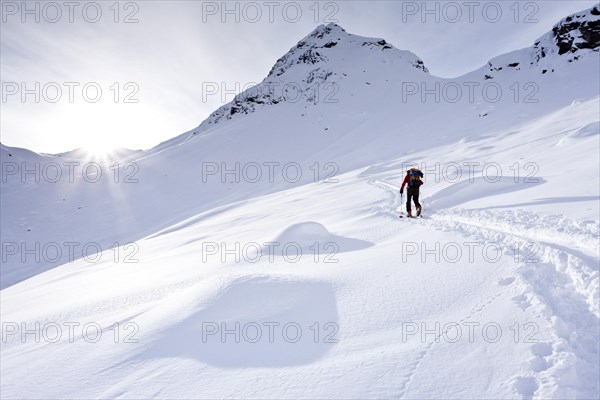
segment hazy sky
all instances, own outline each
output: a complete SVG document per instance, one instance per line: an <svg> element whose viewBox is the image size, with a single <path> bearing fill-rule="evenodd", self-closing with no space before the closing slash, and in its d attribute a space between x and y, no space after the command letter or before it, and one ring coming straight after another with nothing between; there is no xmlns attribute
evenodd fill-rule
<svg viewBox="0 0 600 400"><path fill-rule="evenodd" d="M481 66L496 55L529 46L565 15L593 6L597 1L458 1L454 2L418 1L267 1L247 2L155 1L85 1L27 2L2 0L0 64L2 85L1 140L3 144L54 153L86 146L115 146L146 149L195 127L215 109L233 98L233 91L262 80L277 60L320 23L336 22L349 32L364 36L384 38L398 48L412 51L422 58L432 74L445 77L459 76ZM216 94L207 94L209 88L219 88Z"/></svg>

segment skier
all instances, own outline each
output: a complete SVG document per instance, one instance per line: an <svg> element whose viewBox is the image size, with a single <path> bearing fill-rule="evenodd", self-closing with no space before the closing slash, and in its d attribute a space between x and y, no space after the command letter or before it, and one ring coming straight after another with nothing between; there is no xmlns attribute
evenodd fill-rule
<svg viewBox="0 0 600 400"><path fill-rule="evenodd" d="M419 202L419 190L420 186L424 183L421 179L424 175L418 168L412 168L408 170L400 188L400 194L403 195L404 186L408 184L407 195L407 199L406 206L408 217L412 217L411 200L413 200L415 204L416 210L416 217L420 216L422 208Z"/></svg>

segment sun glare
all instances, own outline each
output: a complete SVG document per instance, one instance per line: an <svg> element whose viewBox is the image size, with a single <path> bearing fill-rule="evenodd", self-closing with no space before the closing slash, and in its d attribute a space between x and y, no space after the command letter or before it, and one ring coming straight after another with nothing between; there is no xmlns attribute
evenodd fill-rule
<svg viewBox="0 0 600 400"><path fill-rule="evenodd" d="M88 157L92 159L105 160L109 159L116 152L116 148L112 146L105 144L101 144L97 143L99 144L89 145L84 147L83 149Z"/></svg>

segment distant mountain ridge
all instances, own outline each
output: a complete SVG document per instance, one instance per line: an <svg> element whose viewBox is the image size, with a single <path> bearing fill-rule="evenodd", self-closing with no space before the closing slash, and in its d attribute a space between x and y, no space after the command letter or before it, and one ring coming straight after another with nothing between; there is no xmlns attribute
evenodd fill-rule
<svg viewBox="0 0 600 400"><path fill-rule="evenodd" d="M350 34L337 24L331 23L319 26L300 41L275 63L268 75L260 84L239 94L229 103L216 110L190 133L197 134L207 129L223 119L228 120L235 116L254 112L261 106L278 104L286 100L291 94L282 90L273 92L272 87L290 85L299 85L304 92L310 91L310 86L320 85L339 81L348 76L343 72L347 67L344 63L366 64L362 59L374 58L389 62L392 53L399 62L394 63L399 72L412 68L429 75L429 71L422 60L412 52L398 49L384 39L364 37ZM532 68L539 68L541 74L554 71L559 63L576 61L590 54L596 55L600 50L600 6L597 5L586 10L572 14L564 18L530 47L501 55L489 61L487 65L463 76L479 75L485 80L493 79L496 71L518 71L525 67ZM353 50L353 58L346 57L342 50ZM308 96L305 100L310 104L315 98Z"/></svg>

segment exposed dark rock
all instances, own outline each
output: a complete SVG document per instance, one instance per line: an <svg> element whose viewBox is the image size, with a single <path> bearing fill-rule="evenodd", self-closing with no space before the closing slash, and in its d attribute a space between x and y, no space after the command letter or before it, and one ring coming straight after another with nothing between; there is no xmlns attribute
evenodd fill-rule
<svg viewBox="0 0 600 400"><path fill-rule="evenodd" d="M299 60L300 62L308 64L315 64L321 61L325 61L328 60L317 51L312 49L309 49L304 53L300 55Z"/></svg>
<svg viewBox="0 0 600 400"><path fill-rule="evenodd" d="M363 42L362 46L374 47L378 47L382 49L381 50L391 49L393 47L384 40L380 40L376 42Z"/></svg>
<svg viewBox="0 0 600 400"><path fill-rule="evenodd" d="M423 61L419 59L417 59L415 63L412 64L414 67L423 71L426 73L428 73L429 72L427 68L425 66Z"/></svg>
<svg viewBox="0 0 600 400"><path fill-rule="evenodd" d="M595 49L600 47L600 20L587 20L582 18L587 14L568 16L564 21L555 26L552 31L559 50L559 56L570 52L574 53L581 49ZM591 15L598 15L598 7L594 7L591 11Z"/></svg>

